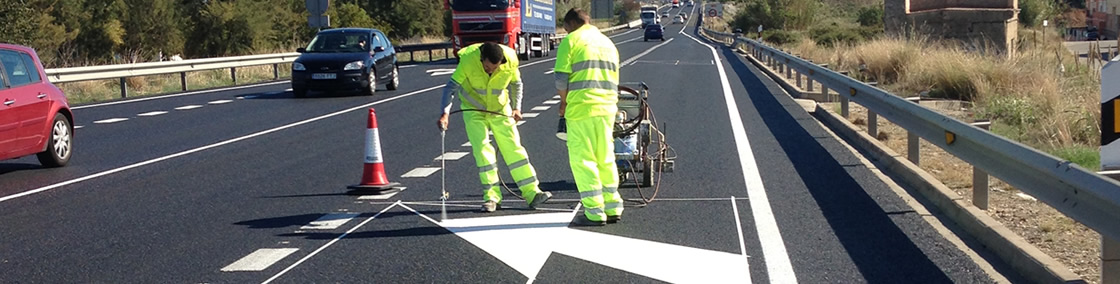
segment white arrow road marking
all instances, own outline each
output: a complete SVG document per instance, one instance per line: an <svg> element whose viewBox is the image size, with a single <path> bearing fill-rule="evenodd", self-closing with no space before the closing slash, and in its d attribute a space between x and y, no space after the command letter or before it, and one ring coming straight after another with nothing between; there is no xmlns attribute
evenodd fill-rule
<svg viewBox="0 0 1120 284"><path fill-rule="evenodd" d="M535 111L542 111L547 110L551 108L551 106L536 106L538 107L534 107L530 110Z"/></svg>
<svg viewBox="0 0 1120 284"><path fill-rule="evenodd" d="M208 104L215 105L229 103L233 101L231 100L218 100L214 101L208 102Z"/></svg>
<svg viewBox="0 0 1120 284"><path fill-rule="evenodd" d="M441 168L425 167L419 167L421 168L416 168L406 173L401 176L403 178L421 178L429 176L439 171Z"/></svg>
<svg viewBox="0 0 1120 284"><path fill-rule="evenodd" d="M302 230L331 230L336 229L359 215L358 213L335 213L333 214L327 214L308 224L299 228Z"/></svg>
<svg viewBox="0 0 1120 284"><path fill-rule="evenodd" d="M435 160L458 160L465 156L469 154L470 153L464 152L449 152L435 158Z"/></svg>
<svg viewBox="0 0 1120 284"><path fill-rule="evenodd" d="M568 228L570 222L579 210L573 212L533 214L457 219L438 222L403 204L397 204L432 222L441 226L493 256L529 278L529 282L533 281L551 254L555 252L629 272L672 283L750 283L750 278L747 260L742 255L598 233ZM535 244L546 244L550 246L509 246L509 239L536 240ZM593 248L611 248L608 252Z"/></svg>
<svg viewBox="0 0 1120 284"><path fill-rule="evenodd" d="M156 116L168 113L167 111L153 111L151 112L141 113L137 115L139 116L144 117Z"/></svg>
<svg viewBox="0 0 1120 284"><path fill-rule="evenodd" d="M241 271L261 271L298 250L297 248L266 248L264 249L259 249L227 266L220 270L224 272Z"/></svg>
<svg viewBox="0 0 1120 284"><path fill-rule="evenodd" d="M107 119L95 121L92 123L99 124L106 124L113 123L130 120L127 118L109 118L111 119Z"/></svg>
<svg viewBox="0 0 1120 284"><path fill-rule="evenodd" d="M183 106L175 108L175 110L187 110L199 108L204 107L201 105L186 105L188 106Z"/></svg>
<svg viewBox="0 0 1120 284"><path fill-rule="evenodd" d="M436 76L449 75L454 73L455 69L453 68L440 68L436 69L432 69L426 70L426 73L430 73L430 76L434 77Z"/></svg>

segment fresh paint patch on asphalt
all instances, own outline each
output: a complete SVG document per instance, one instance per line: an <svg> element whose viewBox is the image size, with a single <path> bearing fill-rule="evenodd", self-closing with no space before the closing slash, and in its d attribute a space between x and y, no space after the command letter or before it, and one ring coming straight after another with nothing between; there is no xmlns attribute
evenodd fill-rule
<svg viewBox="0 0 1120 284"><path fill-rule="evenodd" d="M449 152L435 158L435 160L458 160L465 156L469 154L470 153L464 152Z"/></svg>
<svg viewBox="0 0 1120 284"><path fill-rule="evenodd" d="M360 214L357 213L336 213L332 214L327 214L310 223L307 225L301 227L302 230L331 230L336 229Z"/></svg>
<svg viewBox="0 0 1120 284"><path fill-rule="evenodd" d="M560 102L557 97L556 100L548 100L543 102L543 104L550 105L558 104Z"/></svg>
<svg viewBox="0 0 1120 284"><path fill-rule="evenodd" d="M195 109L203 107L202 105L186 105L188 106L183 106L175 108L175 110L186 110Z"/></svg>
<svg viewBox="0 0 1120 284"><path fill-rule="evenodd" d="M471 146L471 144L468 140L468 142L462 144L461 147L467 147Z"/></svg>
<svg viewBox="0 0 1120 284"><path fill-rule="evenodd" d="M547 110L551 108L551 106L538 106L531 109L533 111L542 111Z"/></svg>
<svg viewBox="0 0 1120 284"><path fill-rule="evenodd" d="M98 120L93 122L93 123L98 124L106 124L113 123L130 120L127 118L109 118L111 119Z"/></svg>
<svg viewBox="0 0 1120 284"><path fill-rule="evenodd" d="M524 113L522 116L525 118L533 118L538 116L540 114L538 113Z"/></svg>
<svg viewBox="0 0 1120 284"><path fill-rule="evenodd" d="M419 167L421 168L416 168L406 173L401 176L403 178L421 178L429 176L439 171L441 168L425 167Z"/></svg>
<svg viewBox="0 0 1120 284"><path fill-rule="evenodd" d="M408 188L406 187L397 187L398 191L393 191L388 193L377 195L366 195L360 196L356 199L361 200L386 200L406 189Z"/></svg>
<svg viewBox="0 0 1120 284"><path fill-rule="evenodd" d="M218 100L209 102L207 103L213 105L224 104L229 103L233 101L231 100Z"/></svg>
<svg viewBox="0 0 1120 284"><path fill-rule="evenodd" d="M261 271L298 250L297 248L266 248L264 249L259 249L227 266L220 270L224 272L243 271Z"/></svg>

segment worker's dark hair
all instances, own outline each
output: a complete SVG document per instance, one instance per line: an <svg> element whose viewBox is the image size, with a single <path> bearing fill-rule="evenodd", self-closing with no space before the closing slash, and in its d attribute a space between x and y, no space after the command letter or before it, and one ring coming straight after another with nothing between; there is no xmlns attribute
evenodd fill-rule
<svg viewBox="0 0 1120 284"><path fill-rule="evenodd" d="M565 15L563 20L565 24L568 24L574 27L580 27L590 22L590 17L587 12L577 7L573 7Z"/></svg>
<svg viewBox="0 0 1120 284"><path fill-rule="evenodd" d="M481 45L480 49L481 53L481 59L488 62L497 64L501 64L506 62L504 51L500 45L494 42L486 42Z"/></svg>

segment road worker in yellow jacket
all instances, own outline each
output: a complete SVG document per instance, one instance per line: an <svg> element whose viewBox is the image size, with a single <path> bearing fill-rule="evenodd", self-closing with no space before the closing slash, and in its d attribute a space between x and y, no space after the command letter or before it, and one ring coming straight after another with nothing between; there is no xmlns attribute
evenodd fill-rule
<svg viewBox="0 0 1120 284"><path fill-rule="evenodd" d="M502 193L499 187L498 167L494 149L491 145L488 132L492 132L493 136L513 178L529 206L534 208L551 198L551 194L538 189L539 182L534 169L530 163L525 149L521 144L516 122L522 120L521 107L523 86L518 66L517 54L512 48L492 42L487 42L464 47L459 52L460 61L450 80L444 89L442 101L442 113L438 122L440 128L446 131L453 97L457 95L460 99L465 127L480 176L484 199L483 212L492 212L498 209L502 201Z"/></svg>
<svg viewBox="0 0 1120 284"><path fill-rule="evenodd" d="M561 98L559 113L566 120L567 144L571 169L580 195L585 217L576 220L578 224L599 226L620 221L623 210L623 200L618 191L618 176L614 154L613 126L617 109L619 74L619 55L613 42L590 23L588 13L574 7L564 15L564 27L569 32L559 45L554 70L558 92Z"/></svg>

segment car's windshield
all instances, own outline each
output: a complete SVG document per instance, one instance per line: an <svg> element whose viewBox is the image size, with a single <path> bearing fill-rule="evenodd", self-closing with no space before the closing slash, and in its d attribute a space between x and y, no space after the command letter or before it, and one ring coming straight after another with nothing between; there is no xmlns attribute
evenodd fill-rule
<svg viewBox="0 0 1120 284"><path fill-rule="evenodd" d="M341 52L368 52L370 49L370 43L368 35L352 33L324 33L316 36L311 42L305 50L308 52L336 53Z"/></svg>
<svg viewBox="0 0 1120 284"><path fill-rule="evenodd" d="M452 9L456 11L485 11L506 9L510 6L510 2L507 0L456 0L451 3Z"/></svg>

